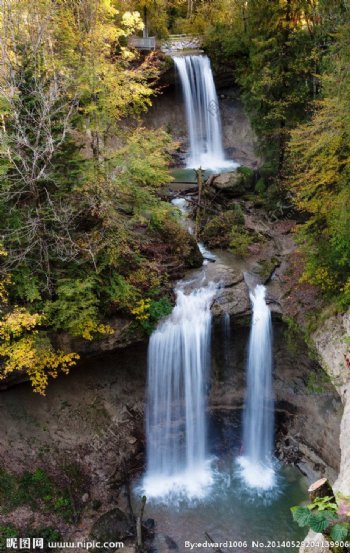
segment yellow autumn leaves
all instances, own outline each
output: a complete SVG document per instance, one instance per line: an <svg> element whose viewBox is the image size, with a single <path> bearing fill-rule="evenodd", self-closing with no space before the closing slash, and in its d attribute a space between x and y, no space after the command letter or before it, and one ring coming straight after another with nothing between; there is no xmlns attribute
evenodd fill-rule
<svg viewBox="0 0 350 553"><path fill-rule="evenodd" d="M43 315L36 313L31 313L23 307L16 306L8 311L8 286L11 280L10 276L5 272L0 281L0 301L2 318L0 322L0 381L13 374L19 375L24 374L29 377L34 391L44 396L49 377L56 378L60 371L68 373L70 368L79 359L79 355L75 353L67 353L54 349L47 334L40 329L45 320ZM7 253L0 243L0 256L6 257Z"/></svg>
<svg viewBox="0 0 350 553"><path fill-rule="evenodd" d="M43 322L43 316L39 314L31 314L24 308L16 307L0 321L0 356L4 359L0 371L0 381L12 373L27 374L32 384L34 391L44 395L50 377L56 378L59 371L67 373L80 357L75 353L65 353L54 349L47 335L38 330Z"/></svg>

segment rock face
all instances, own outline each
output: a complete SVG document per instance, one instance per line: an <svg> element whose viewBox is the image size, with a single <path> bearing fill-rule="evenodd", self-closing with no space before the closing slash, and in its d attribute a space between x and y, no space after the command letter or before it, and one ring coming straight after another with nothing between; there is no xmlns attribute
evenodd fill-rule
<svg viewBox="0 0 350 553"><path fill-rule="evenodd" d="M144 449L143 418L146 381L147 343L139 343L125 349L94 358L74 368L68 376L63 376L52 382L45 397L40 397L32 392L28 382L1 393L2 430L0 444L0 467L12 472L21 473L41 467L49 474L62 478L61 467L67 464L74 464L87 478L88 485L83 489L90 497L83 505L83 526L72 526L65 530L65 535L75 539L88 536L92 524L100 514L117 506L127 513L128 508L124 494L124 483L128 476L142 470L144 465ZM0 524L8 523L5 515L0 514ZM38 527L51 525L38 521Z"/></svg>
<svg viewBox="0 0 350 553"><path fill-rule="evenodd" d="M310 359L306 344L291 342L288 336L288 329L277 314L273 316L274 389L276 405L276 446L279 454L285 461L299 464L302 471L312 478L322 475L334 482L338 474L340 461L339 430L342 409L340 399L333 386L324 377L324 372L316 362ZM229 420L232 414L232 425L231 434L237 436L231 447L239 449L240 423L245 393L247 350L250 328L250 316L231 316L230 334L231 338L227 342L223 317L216 318L214 329L212 347L213 354L212 379L210 394L210 407L214 416ZM307 474L307 464L311 470Z"/></svg>
<svg viewBox="0 0 350 553"><path fill-rule="evenodd" d="M313 335L313 341L322 365L329 375L341 398L343 406L343 410L340 427L340 467L338 472L338 476L333 486L334 491L338 491L347 496L350 494L350 385L349 354L349 345L347 341L350 335L350 316L348 312L347 314L335 316L328 319ZM322 543L326 539L320 534L316 534L310 531L306 539L306 544L300 549L300 553L326 553L331 551L328 547L320 545L315 547L311 542L317 542ZM328 434L327 439L332 439L332 435Z"/></svg>
<svg viewBox="0 0 350 553"><path fill-rule="evenodd" d="M341 459L339 476L335 484L334 489L341 492L345 495L350 495L350 441L349 437L350 433L350 371L346 359L349 353L349 345L347 341L350 335L350 313L332 317L326 321L322 327L314 334L313 340L323 366L327 371L340 395L344 407L340 431L340 437Z"/></svg>
<svg viewBox="0 0 350 553"><path fill-rule="evenodd" d="M219 92L219 100L222 119L223 141L225 150L229 158L249 167L256 168L262 163L256 152L257 140L248 118L238 97L236 89L226 89ZM156 129L162 127L170 133L174 139L180 142L183 153L188 149L188 135L185 114L185 108L181 91L180 83L176 82L171 86L167 86L162 93L154 100L153 105L144 117L143 122L146 127ZM176 79L175 70L171 72Z"/></svg>

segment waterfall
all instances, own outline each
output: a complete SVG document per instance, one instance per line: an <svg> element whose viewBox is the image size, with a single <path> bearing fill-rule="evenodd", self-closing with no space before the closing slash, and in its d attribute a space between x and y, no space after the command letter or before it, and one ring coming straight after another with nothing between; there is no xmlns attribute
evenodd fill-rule
<svg viewBox="0 0 350 553"><path fill-rule="evenodd" d="M170 317L161 323L150 338L148 358L148 394L147 417L147 469L143 484L144 491L148 497L162 497L171 492L183 492L189 497L201 496L211 481L210 464L207 459L206 440L206 420L205 416L207 375L210 355L211 317L210 306L216 290L214 283L197 289L186 295L182 289L178 289L176 305Z"/></svg>
<svg viewBox="0 0 350 553"><path fill-rule="evenodd" d="M223 354L225 366L227 366L229 362L230 358L230 354L231 332L231 326L230 317L229 313L223 313L222 318L222 323L223 345Z"/></svg>
<svg viewBox="0 0 350 553"><path fill-rule="evenodd" d="M187 165L188 168L199 168L220 170L226 168L234 168L239 165L231 161L226 160L223 148L220 109L209 58L204 55L190 55L188 56L174 56L174 62L178 71L180 78L185 101L187 123L189 135L190 149Z"/></svg>
<svg viewBox="0 0 350 553"><path fill-rule="evenodd" d="M230 339L231 331L230 314L228 313L223 313L222 318L222 328L224 340L225 343L229 343Z"/></svg>
<svg viewBox="0 0 350 553"><path fill-rule="evenodd" d="M256 488L268 489L274 486L275 475L273 467L273 436L274 422L272 380L272 336L271 313L265 301L266 288L262 285L258 285L250 295L253 311L249 347L247 378L247 388L244 418L243 445L243 456L240 460L243 477L249 487Z"/></svg>

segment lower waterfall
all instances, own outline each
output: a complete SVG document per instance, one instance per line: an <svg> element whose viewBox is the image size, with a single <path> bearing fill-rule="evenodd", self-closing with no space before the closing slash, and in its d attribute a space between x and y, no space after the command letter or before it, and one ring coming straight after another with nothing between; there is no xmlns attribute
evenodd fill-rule
<svg viewBox="0 0 350 553"><path fill-rule="evenodd" d="M211 481L210 463L207 456L206 405L206 396L207 376L210 357L211 319L210 307L217 287L212 283L186 294L183 289L178 289L176 305L170 317L161 323L150 338L148 357L148 380L147 431L147 469L143 484L147 497L161 497L171 492L183 492L189 498L203 495L205 488Z"/></svg>
<svg viewBox="0 0 350 553"><path fill-rule="evenodd" d="M247 387L243 427L243 455L240 459L243 478L248 486L254 488L268 489L272 488L275 482L275 474L273 465L274 404L272 386L272 336L271 313L265 299L266 288L262 285L258 285L250 295L253 311L250 336L247 375Z"/></svg>

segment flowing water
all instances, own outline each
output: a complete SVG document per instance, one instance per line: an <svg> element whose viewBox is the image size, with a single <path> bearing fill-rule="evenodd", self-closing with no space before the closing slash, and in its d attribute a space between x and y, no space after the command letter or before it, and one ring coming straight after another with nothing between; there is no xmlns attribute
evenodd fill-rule
<svg viewBox="0 0 350 553"><path fill-rule="evenodd" d="M286 553L296 553L299 548L297 542L305 537L305 529L299 527L293 520L290 510L291 506L299 504L307 499L307 481L295 467L281 467L277 478L278 486L272 491L254 495L250 494L236 469L237 465L232 466L232 459L225 460L220 459L220 472L213 471L213 482L211 492L204 499L195 501L184 498L180 503L168 502L159 503L150 498L146 505L145 518L155 518L157 533L169 536L177 543L179 553L184 553L191 550L185 541L200 543L204 546L192 550L204 553L211 553L217 549L204 545L207 540L206 533L216 542L222 542L222 553L253 553L263 553L264 551ZM135 510L139 509L139 497L135 497ZM160 552L168 549L164 546L156 549Z"/></svg>
<svg viewBox="0 0 350 553"><path fill-rule="evenodd" d="M250 293L253 311L249 347L246 400L243 427L243 455L240 459L242 470L242 475L247 484L252 488L270 489L275 485L275 472L273 466L273 454L274 405L272 387L272 336L271 313L265 299L266 288L262 285L257 285L254 291Z"/></svg>
<svg viewBox="0 0 350 553"><path fill-rule="evenodd" d="M225 365L229 364L230 349L231 343L231 324L230 317L229 313L224 313L222 316L222 324L223 346L223 356Z"/></svg>
<svg viewBox="0 0 350 553"><path fill-rule="evenodd" d="M273 459L273 447L274 405L272 391L272 343L271 314L265 300L265 286L258 285L250 295L253 309L247 372L247 388L243 426L243 445L239 456L232 463L232 452L240 449L240 427L223 446L221 455L208 441L206 414L206 400L210 383L211 305L216 292L216 285L206 283L206 272L210 274L208 265L217 259L203 244L198 244L207 265L202 282L200 275L194 276L191 285L196 287L186 294L188 283L180 283L176 290L176 304L171 315L160 323L150 339L148 354L148 392L146 418L147 450L147 468L142 480L135 483L135 509L139 501L137 495L141 493L147 496L146 516L156 520L156 539L164 541L154 545L159 552L168 547L164 535L169 536L177 542L179 553L192 549L185 541L201 543L203 552L214 551L213 546L204 545L210 534L214 541L223 542L222 551L234 550L238 552L273 550L284 552L295 551L297 547L290 542L303 538L304 532L292 520L289 507L300 502L306 498L306 481L296 469L279 466ZM188 169L228 170L238 165L225 159L221 133L220 111L209 59L205 56L184 56L173 58L179 73L184 94L190 142L190 150L187 162ZM222 320L222 363L229 367L232 337L229 314L224 314ZM184 198L176 198L173 203L182 213L184 227L193 235L194 225L190 218L189 204Z"/></svg>
<svg viewBox="0 0 350 553"><path fill-rule="evenodd" d="M174 56L174 62L180 77L185 103L190 149L186 167L193 168L214 169L218 170L230 167L235 168L238 164L226 159L223 146L220 109L209 57L203 55L190 55L186 56Z"/></svg>
<svg viewBox="0 0 350 553"><path fill-rule="evenodd" d="M253 314L249 348L248 373L248 388L244 426L244 456L238 456L232 463L232 449L238 453L240 428L230 438L231 446L227 449L227 436L222 438L222 453L207 439L206 404L211 335L211 320L210 307L216 291L215 285L201 283L198 277L193 282L199 287L186 294L186 282L178 285L176 305L170 317L160 323L150 340L148 362L147 450L147 471L141 482L135 482L134 507L139 509L140 493L147 496L145 518L152 517L156 522L156 535L154 545L158 551L167 550L169 543L181 553L191 550L191 544L201 544L200 550L206 553L216 550L209 542L221 543L221 551L251 552L276 551L287 553L298 550L298 541L303 539L305 531L294 523L289 509L307 498L307 481L296 468L280 466L272 459L273 423L273 404L271 388L271 315L265 300L265 288L259 285L251 295ZM232 339L229 315L223 315L221 336L225 347ZM216 430L212 426L210 437Z"/></svg>
<svg viewBox="0 0 350 553"><path fill-rule="evenodd" d="M211 482L211 471L207 453L207 435L205 415L207 378L210 355L211 317L210 307L216 290L216 285L210 284L194 290L187 295L181 287L176 291L177 298L176 305L170 317L161 323L150 339L148 358L147 452L147 470L142 484L147 497L165 498L169 493L184 494L188 497L198 497L204 495Z"/></svg>

